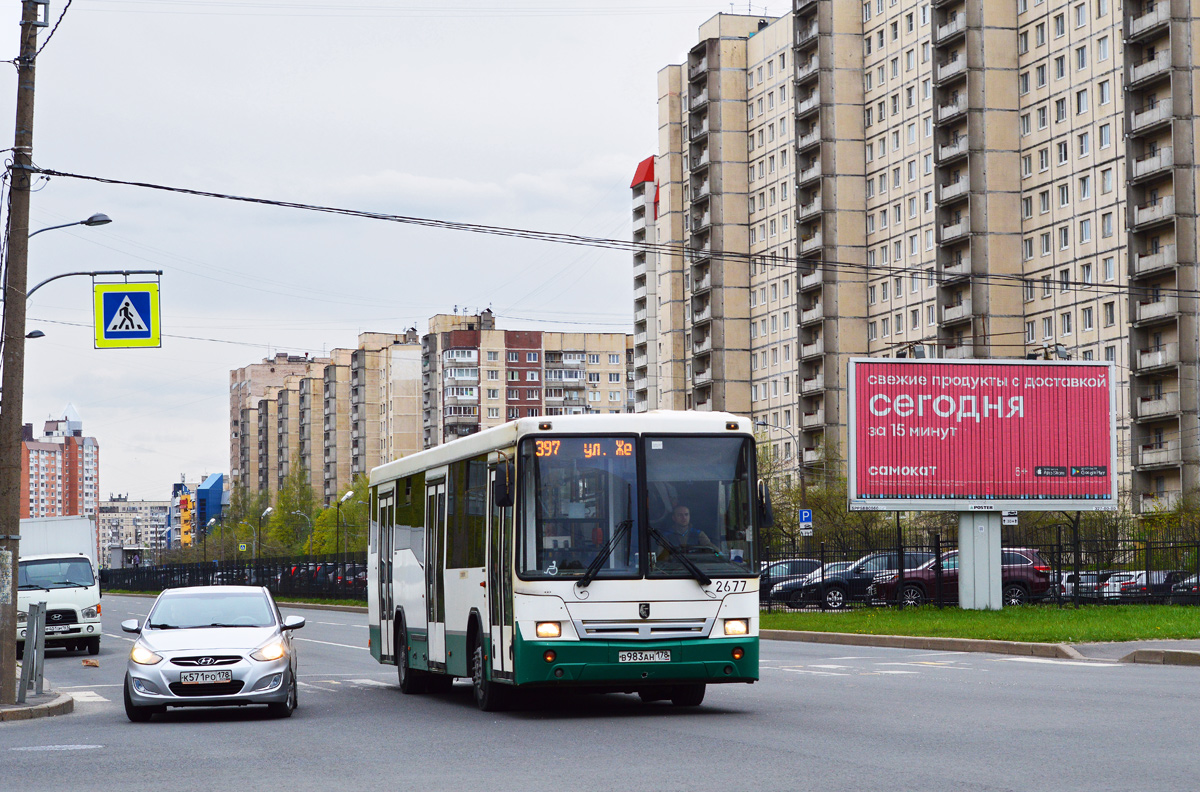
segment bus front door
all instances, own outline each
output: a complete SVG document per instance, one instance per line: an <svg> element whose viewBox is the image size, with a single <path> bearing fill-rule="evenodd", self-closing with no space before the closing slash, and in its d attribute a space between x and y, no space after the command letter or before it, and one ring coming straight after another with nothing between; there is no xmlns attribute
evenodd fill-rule
<svg viewBox="0 0 1200 792"><path fill-rule="evenodd" d="M427 484L426 535L426 553L425 574L428 630L427 635L430 669L444 670L446 659L445 634L444 573L445 566L444 551L446 488L444 480Z"/></svg>
<svg viewBox="0 0 1200 792"><path fill-rule="evenodd" d="M385 661L394 658L395 649L394 644L395 631L394 618L395 613L394 594L394 496L390 491L386 495L381 492L378 497L377 515L379 548L377 577L380 629L381 659Z"/></svg>

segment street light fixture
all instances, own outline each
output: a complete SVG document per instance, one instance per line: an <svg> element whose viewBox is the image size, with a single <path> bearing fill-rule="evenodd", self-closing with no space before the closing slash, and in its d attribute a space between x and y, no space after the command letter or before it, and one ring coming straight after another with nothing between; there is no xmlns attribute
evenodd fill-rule
<svg viewBox="0 0 1200 792"><path fill-rule="evenodd" d="M96 213L84 220L47 227L33 232L29 234L30 238L45 231L53 230L63 228L79 225L89 226L97 226L109 224L113 221L106 215L102 213Z"/></svg>
<svg viewBox="0 0 1200 792"><path fill-rule="evenodd" d="M302 511L297 510L290 513L304 518L308 521L310 532L308 546L309 544L308 551L309 561L311 562L312 551L313 531L314 533L312 519Z"/></svg>
<svg viewBox="0 0 1200 792"><path fill-rule="evenodd" d="M770 423L763 419L755 420L755 426L766 428L772 428L784 432L790 436L794 444L798 461L797 465L799 473L801 489L801 508L807 508L806 485L806 479L801 448L796 435L789 429Z"/></svg>
<svg viewBox="0 0 1200 792"><path fill-rule="evenodd" d="M349 490L336 502L337 516L335 530L335 559L339 554L339 545L341 529L341 522L340 511L341 505L354 495L354 490Z"/></svg>
<svg viewBox="0 0 1200 792"><path fill-rule="evenodd" d="M273 507L268 506L262 513L258 520L258 528L255 535L254 552L254 563L257 564L259 547L261 540L261 529L263 520L274 511Z"/></svg>

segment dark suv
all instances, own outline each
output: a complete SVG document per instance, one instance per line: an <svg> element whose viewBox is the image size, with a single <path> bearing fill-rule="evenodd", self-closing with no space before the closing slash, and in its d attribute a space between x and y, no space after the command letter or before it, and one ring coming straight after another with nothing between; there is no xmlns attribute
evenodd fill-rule
<svg viewBox="0 0 1200 792"><path fill-rule="evenodd" d="M1042 599L1051 591L1050 567L1035 550L1027 548L1001 548L1001 569L1002 600L1004 605L1019 605ZM903 605L918 606L937 597L938 563L932 559L917 569L906 570L902 589L898 573L876 577L874 596L885 601L895 601L898 589ZM941 560L941 602L958 602L959 564L958 550L943 553Z"/></svg>
<svg viewBox="0 0 1200 792"><path fill-rule="evenodd" d="M804 584L793 595L793 601L799 600L812 603L821 603L825 607L835 609L841 608L854 601L865 601L871 598L873 585L878 577L885 577L898 569L898 554L894 551L868 554L843 571L833 573ZM915 569L930 562L934 557L933 553L920 551L905 551L904 556L905 569Z"/></svg>

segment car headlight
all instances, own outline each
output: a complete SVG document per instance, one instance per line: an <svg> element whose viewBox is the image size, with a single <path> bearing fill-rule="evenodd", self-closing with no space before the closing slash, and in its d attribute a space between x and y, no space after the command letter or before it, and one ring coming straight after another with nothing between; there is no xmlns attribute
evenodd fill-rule
<svg viewBox="0 0 1200 792"><path fill-rule="evenodd" d="M725 635L748 635L748 623L746 619L727 619L724 623L724 629Z"/></svg>
<svg viewBox="0 0 1200 792"><path fill-rule="evenodd" d="M286 647L281 639L274 639L253 652L249 655L254 659L261 661L273 661L283 657L286 652Z"/></svg>
<svg viewBox="0 0 1200 792"><path fill-rule="evenodd" d="M538 622L536 625L536 634L538 638L557 638L561 637L561 624L558 622Z"/></svg>
<svg viewBox="0 0 1200 792"><path fill-rule="evenodd" d="M87 619L94 619L101 615L101 608L99 604L83 609L81 613L82 618Z"/></svg>
<svg viewBox="0 0 1200 792"><path fill-rule="evenodd" d="M141 665L153 665L161 662L162 657L140 644L135 644L132 649L130 655L130 659L134 662Z"/></svg>

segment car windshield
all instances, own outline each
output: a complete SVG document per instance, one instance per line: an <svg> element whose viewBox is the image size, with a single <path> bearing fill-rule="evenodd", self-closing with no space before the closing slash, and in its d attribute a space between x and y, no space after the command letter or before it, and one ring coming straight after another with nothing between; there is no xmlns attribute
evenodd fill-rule
<svg viewBox="0 0 1200 792"><path fill-rule="evenodd" d="M640 535L637 523L637 466L634 437L554 437L524 439L521 448L523 503L530 505L522 510L520 570L524 577L582 577L596 562L595 578L637 576Z"/></svg>
<svg viewBox="0 0 1200 792"><path fill-rule="evenodd" d="M95 581L90 562L81 558L76 559L48 559L24 561L19 561L18 578L18 587L23 590L44 589L54 589L93 586Z"/></svg>
<svg viewBox="0 0 1200 792"><path fill-rule="evenodd" d="M201 627L264 627L274 625L273 607L260 591L229 592L201 591L186 591L167 593L160 598L147 619L147 626L151 629L185 629Z"/></svg>

